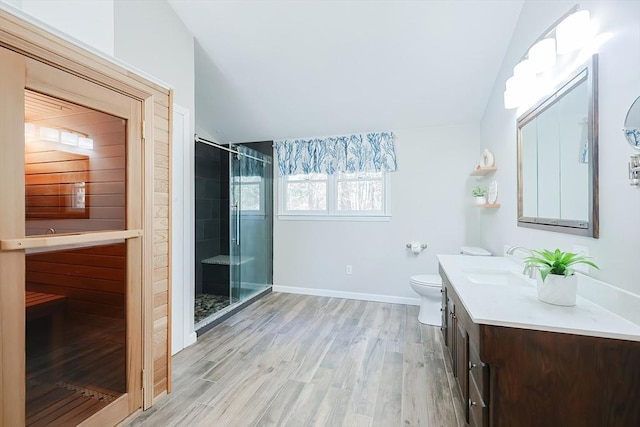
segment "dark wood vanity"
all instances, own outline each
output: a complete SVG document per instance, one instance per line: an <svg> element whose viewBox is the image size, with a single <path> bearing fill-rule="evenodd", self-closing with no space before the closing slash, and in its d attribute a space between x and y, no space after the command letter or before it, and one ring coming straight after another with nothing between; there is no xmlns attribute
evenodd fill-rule
<svg viewBox="0 0 640 427"><path fill-rule="evenodd" d="M466 419L469 426L515 427L537 426L552 427L558 426L569 427L640 426L640 342L634 341L474 323L441 266L440 273L443 279L442 300L442 331L459 389L466 404Z"/></svg>

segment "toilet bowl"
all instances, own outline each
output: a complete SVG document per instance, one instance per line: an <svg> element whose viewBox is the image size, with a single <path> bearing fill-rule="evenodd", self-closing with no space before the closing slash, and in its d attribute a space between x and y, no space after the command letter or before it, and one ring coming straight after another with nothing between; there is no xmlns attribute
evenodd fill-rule
<svg viewBox="0 0 640 427"><path fill-rule="evenodd" d="M441 299L442 281L440 275L418 275L410 277L410 283L413 290L421 296L420 310L419 312L418 319L419 323L437 326L441 326L441 312L440 314Z"/></svg>
<svg viewBox="0 0 640 427"><path fill-rule="evenodd" d="M418 275L410 277L410 284L413 290L420 295L421 299L420 308L418 319L420 323L437 326L441 326L442 322L440 309L442 302L441 289L442 291L442 281L440 275ZM461 251L462 255L475 256L491 256L491 253L482 248L476 247L472 247L462 246Z"/></svg>

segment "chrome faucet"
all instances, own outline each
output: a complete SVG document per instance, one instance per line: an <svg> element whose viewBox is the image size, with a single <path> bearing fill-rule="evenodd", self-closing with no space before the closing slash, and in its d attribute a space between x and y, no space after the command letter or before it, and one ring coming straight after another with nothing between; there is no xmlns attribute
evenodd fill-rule
<svg viewBox="0 0 640 427"><path fill-rule="evenodd" d="M529 249L525 247L521 246L513 246L508 248L506 252L507 255L512 255L518 250L525 252L530 256L534 256L534 253ZM530 265L525 262L525 265L522 274L526 275L530 278L535 278L536 267Z"/></svg>

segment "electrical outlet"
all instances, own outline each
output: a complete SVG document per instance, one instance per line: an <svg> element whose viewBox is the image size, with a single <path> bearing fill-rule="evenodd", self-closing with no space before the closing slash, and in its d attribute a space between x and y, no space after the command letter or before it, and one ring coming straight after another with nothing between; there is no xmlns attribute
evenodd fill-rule
<svg viewBox="0 0 640 427"><path fill-rule="evenodd" d="M573 245L572 252L583 256L589 256L589 249L587 246L581 245ZM589 274L591 271L591 267L585 264L578 264L573 266L574 270L585 274Z"/></svg>
<svg viewBox="0 0 640 427"><path fill-rule="evenodd" d="M345 273L348 275L351 275L352 273L352 265L346 265L345 269Z"/></svg>

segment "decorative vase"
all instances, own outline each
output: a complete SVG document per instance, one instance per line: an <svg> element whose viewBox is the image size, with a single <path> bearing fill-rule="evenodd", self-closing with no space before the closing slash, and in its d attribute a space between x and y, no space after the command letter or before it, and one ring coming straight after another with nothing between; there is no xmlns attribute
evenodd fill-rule
<svg viewBox="0 0 640 427"><path fill-rule="evenodd" d="M477 196L473 198L476 205L482 205L486 204L486 196Z"/></svg>
<svg viewBox="0 0 640 427"><path fill-rule="evenodd" d="M543 282L539 270L537 276L537 287L538 299L543 302L550 304L562 306L574 306L576 303L577 287L577 277L575 274L570 276L548 274Z"/></svg>

